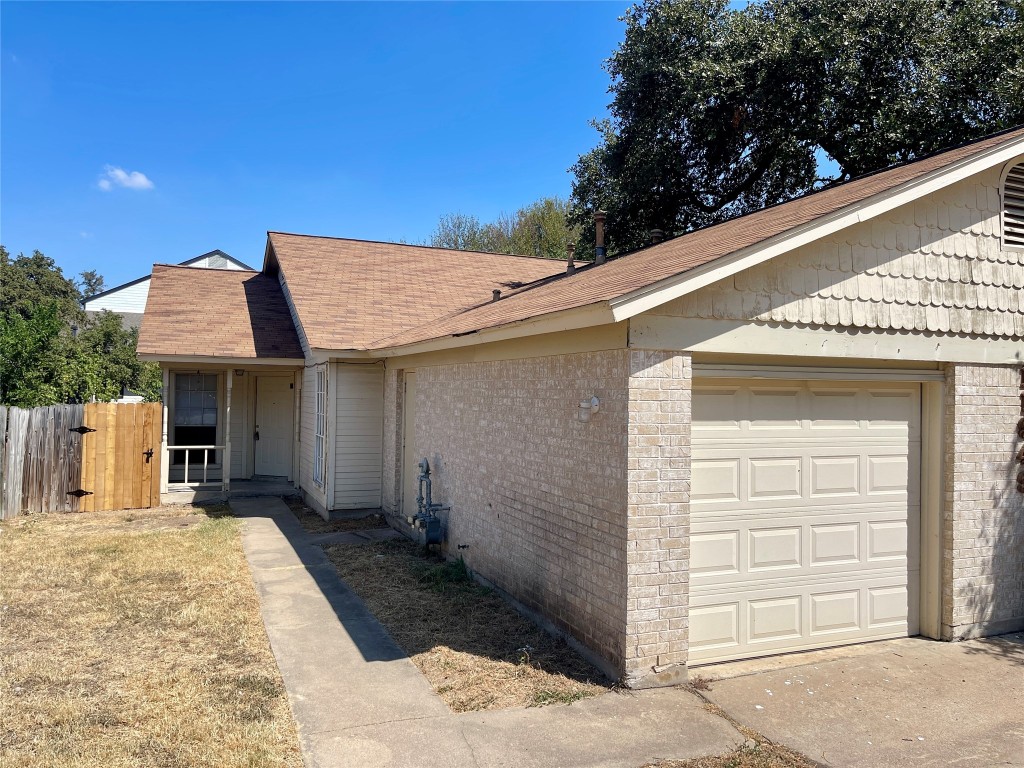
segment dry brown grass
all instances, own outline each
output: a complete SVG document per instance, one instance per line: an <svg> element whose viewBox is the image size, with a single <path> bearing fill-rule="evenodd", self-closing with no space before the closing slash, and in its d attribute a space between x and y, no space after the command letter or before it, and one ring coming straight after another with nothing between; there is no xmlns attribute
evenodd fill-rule
<svg viewBox="0 0 1024 768"><path fill-rule="evenodd" d="M0 525L0 752L5 768L36 766L49 768L143 766L182 768L196 766L302 766L295 726L260 617L256 593L240 545L237 520L222 515L223 507L210 508L212 517L188 506L144 511L36 516L11 520Z"/></svg>
<svg viewBox="0 0 1024 768"><path fill-rule="evenodd" d="M813 764L797 753L785 747L765 741L751 747L745 746L727 755L703 757L683 760L666 760L647 764L641 768L815 768Z"/></svg>
<svg viewBox="0 0 1024 768"><path fill-rule="evenodd" d="M472 581L460 564L423 558L421 548L407 541L389 541L370 545L334 547L327 552L342 578L359 594L453 711L459 712L571 702L605 692L610 685L600 673L565 644L520 615L502 598Z"/></svg>
<svg viewBox="0 0 1024 768"><path fill-rule="evenodd" d="M297 498L285 499L285 502L298 519L306 531L313 534L356 531L385 528L387 524L382 514L370 514L360 517L345 518L326 520Z"/></svg>

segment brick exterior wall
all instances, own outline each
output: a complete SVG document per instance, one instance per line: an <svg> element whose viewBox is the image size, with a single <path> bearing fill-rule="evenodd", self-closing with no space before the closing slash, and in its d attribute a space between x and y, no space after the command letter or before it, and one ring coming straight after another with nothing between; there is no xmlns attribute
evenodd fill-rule
<svg viewBox="0 0 1024 768"><path fill-rule="evenodd" d="M429 457L434 475L434 500L452 506L445 519L449 555L463 556L472 570L585 646L609 673L637 687L675 683L685 678L687 630L690 359L682 353L623 349L525 359L418 367L415 404L415 455ZM384 505L389 514L399 511L402 433L402 372L391 371L385 379L386 416ZM577 420L577 403L593 394L600 398L600 409L587 424Z"/></svg>
<svg viewBox="0 0 1024 768"><path fill-rule="evenodd" d="M628 400L629 419L627 456L628 492L626 643L624 666L626 682L636 686L685 682L688 634L690 442L692 365L689 355L673 352L633 350L629 353L630 372Z"/></svg>
<svg viewBox="0 0 1024 768"><path fill-rule="evenodd" d="M1019 367L956 364L948 366L945 409L946 425L944 526L943 539L943 638L954 639L1000 633L1024 627L1024 495L1015 489L1018 467L1014 457L1023 444L1016 434L1016 425L1021 416Z"/></svg>
<svg viewBox="0 0 1024 768"><path fill-rule="evenodd" d="M429 457L434 475L434 500L453 507L445 517L450 554L463 556L469 568L579 641L614 670L622 669L626 594L626 462L628 351L617 350L527 359L459 364L417 368L415 415L416 455ZM587 424L576 420L578 401L593 394L600 398L600 409Z"/></svg>

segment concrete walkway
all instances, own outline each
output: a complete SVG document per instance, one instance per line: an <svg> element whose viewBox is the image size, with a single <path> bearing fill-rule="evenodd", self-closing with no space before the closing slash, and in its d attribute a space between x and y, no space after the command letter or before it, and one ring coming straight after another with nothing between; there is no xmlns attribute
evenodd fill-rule
<svg viewBox="0 0 1024 768"><path fill-rule="evenodd" d="M679 688L627 693L611 693L571 705L453 715L408 658L338 576L317 541L346 540L310 536L280 499L231 499L233 513L244 518L243 544L260 595L264 622L285 683L308 767L478 768L634 768L657 758L682 758L729 752L745 739L723 719L708 713L699 698Z"/></svg>

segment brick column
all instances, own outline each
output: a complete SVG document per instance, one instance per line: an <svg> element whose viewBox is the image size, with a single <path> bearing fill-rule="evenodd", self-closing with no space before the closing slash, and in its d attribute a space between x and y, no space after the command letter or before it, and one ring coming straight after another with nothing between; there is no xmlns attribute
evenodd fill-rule
<svg viewBox="0 0 1024 768"><path fill-rule="evenodd" d="M624 664L624 682L631 687L649 687L685 682L688 639L690 440L692 366L689 355L671 351L631 350L629 356L627 479L627 589Z"/></svg>
<svg viewBox="0 0 1024 768"><path fill-rule="evenodd" d="M1015 430L1021 415L1020 367L1010 366L950 364L946 370L944 500L942 579L943 583L942 634L945 639L958 639L1003 633L1024 628L1024 495L1015 489L1018 466L1015 456L1023 445Z"/></svg>

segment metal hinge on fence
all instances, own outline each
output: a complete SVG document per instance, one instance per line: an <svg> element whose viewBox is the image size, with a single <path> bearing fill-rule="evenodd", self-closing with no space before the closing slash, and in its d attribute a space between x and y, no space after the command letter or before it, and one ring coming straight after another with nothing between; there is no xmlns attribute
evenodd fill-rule
<svg viewBox="0 0 1024 768"><path fill-rule="evenodd" d="M83 425L78 427L69 429L70 432L74 432L78 433L82 435L93 432L97 431L96 429Z"/></svg>
<svg viewBox="0 0 1024 768"><path fill-rule="evenodd" d="M67 495L73 496L77 498L81 498L88 495L93 495L93 492L82 489L75 489L75 490L67 492Z"/></svg>

